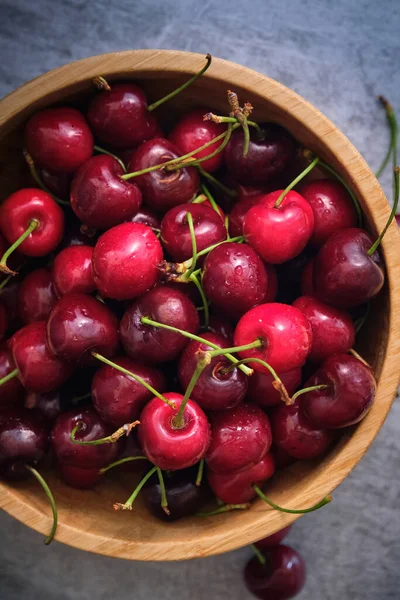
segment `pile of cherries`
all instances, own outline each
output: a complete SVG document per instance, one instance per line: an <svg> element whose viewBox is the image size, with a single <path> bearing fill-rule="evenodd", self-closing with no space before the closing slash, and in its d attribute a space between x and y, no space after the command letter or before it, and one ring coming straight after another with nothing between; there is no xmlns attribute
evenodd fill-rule
<svg viewBox="0 0 400 600"><path fill-rule="evenodd" d="M310 508L291 511L274 504L261 489L277 470L298 459L310 459L322 455L337 438L339 430L359 422L372 406L376 385L370 366L353 350L356 333L365 320L369 304L384 285L384 268L378 247L384 231L376 241L361 225L362 215L354 195L326 162L300 149L291 135L278 124L251 122L251 104L240 107L236 93L228 92L229 116L219 116L200 108L181 115L168 133L156 119L156 108L200 76L212 61L210 56L201 72L165 98L149 106L142 88L130 82L109 84L101 77L85 114L65 105L44 109L26 122L24 148L31 184L13 193L0 205L0 341L0 475L6 479L20 479L32 474L43 484L56 514L54 499L37 468L50 451L58 474L68 485L85 489L95 486L110 468L121 465L121 471L144 471L144 476L127 502L115 503L114 509L130 509L140 490L151 513L168 521L192 514L209 515L247 507L258 496L277 510L306 513L328 503L329 497ZM213 496L219 503L215 510L200 512ZM320 179L302 181L318 164ZM251 562L246 577L250 583L257 575ZM283 545L274 560L282 561L288 552Z"/></svg>

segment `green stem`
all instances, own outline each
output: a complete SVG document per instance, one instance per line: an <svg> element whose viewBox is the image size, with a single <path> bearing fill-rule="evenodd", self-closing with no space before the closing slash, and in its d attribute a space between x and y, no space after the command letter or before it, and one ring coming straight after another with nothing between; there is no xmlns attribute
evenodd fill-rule
<svg viewBox="0 0 400 600"><path fill-rule="evenodd" d="M83 421L78 421L75 426L71 432L70 436L70 440L75 444L84 446L101 445L107 443L114 443L118 441L124 435L128 436L134 427L139 424L139 421L135 421L124 425L118 429L110 435L95 440L85 441L77 440L75 436L77 432L85 429L85 425Z"/></svg>
<svg viewBox="0 0 400 600"><path fill-rule="evenodd" d="M383 230L369 250L366 253L370 256L376 251L382 240L392 221L395 216L397 209L399 201L400 189L400 167L394 167L394 199L392 209L390 215L386 224Z"/></svg>
<svg viewBox="0 0 400 600"><path fill-rule="evenodd" d="M361 208L359 203L351 189L345 181L332 167L322 160L320 159L319 163L320 167L321 167L330 173L344 186L350 197L356 210L357 214L357 218L359 226L361 226L363 218Z"/></svg>
<svg viewBox="0 0 400 600"><path fill-rule="evenodd" d="M258 363L264 366L271 374L274 380L273 387L280 393L282 401L283 401L287 404L292 404L292 401L283 383L276 372L267 362L257 358L246 358L241 360L235 365L222 370L223 372L227 372L237 367L238 368L248 363Z"/></svg>
<svg viewBox="0 0 400 600"><path fill-rule="evenodd" d="M352 348L349 351L349 353L353 355L353 356L367 367L370 369L371 369L371 367L365 359L357 352Z"/></svg>
<svg viewBox="0 0 400 600"><path fill-rule="evenodd" d="M287 193L291 190L311 171L320 161L319 157L315 157L311 163L290 183L280 195L275 204L275 208L279 208L281 204Z"/></svg>
<svg viewBox="0 0 400 600"><path fill-rule="evenodd" d="M148 459L144 456L133 456L129 457L125 457L111 463L105 467L99 469L99 473L103 474L113 468L132 461L139 460L146 460Z"/></svg>
<svg viewBox="0 0 400 600"><path fill-rule="evenodd" d="M102 154L104 154L110 156L116 160L120 165L124 172L125 174L126 172L126 168L122 160L117 156L111 152L107 150L96 145L94 146L94 150Z"/></svg>
<svg viewBox="0 0 400 600"><path fill-rule="evenodd" d="M132 510L133 503L137 497L143 487L153 474L157 472L158 467L154 466L142 479L126 502L122 504L120 503L115 503L113 506L114 510Z"/></svg>
<svg viewBox="0 0 400 600"><path fill-rule="evenodd" d="M197 487L200 487L202 481L204 469L204 465L205 463L204 459L201 459L199 463L197 475L196 479L195 484Z"/></svg>
<svg viewBox="0 0 400 600"><path fill-rule="evenodd" d="M173 419L173 424L174 428L179 429L183 428L185 424L184 417L184 410L192 392L201 374L205 367L209 364L210 360L207 353L203 360L199 360L194 371L190 381L187 387L182 401L177 414Z"/></svg>
<svg viewBox="0 0 400 600"><path fill-rule="evenodd" d="M19 369L16 368L8 374L2 378L0 380L0 387L4 384L11 380L19 375Z"/></svg>
<svg viewBox="0 0 400 600"><path fill-rule="evenodd" d="M213 209L220 215L219 208L215 200L205 184L201 182L201 189L204 195L206 196L210 203Z"/></svg>
<svg viewBox="0 0 400 600"><path fill-rule="evenodd" d="M165 513L169 516L170 512L168 508L168 504L165 485L163 475L161 470L158 466L157 469L157 473L159 481L161 493L161 507Z"/></svg>
<svg viewBox="0 0 400 600"><path fill-rule="evenodd" d="M245 345L227 348L221 348L218 350L214 350L208 353L213 357L226 354L227 352L230 353L236 352L237 353L243 351L250 350L255 348L259 348L263 346L263 342L258 339L253 342Z"/></svg>
<svg viewBox="0 0 400 600"><path fill-rule="evenodd" d="M305 393L328 388L328 386L324 384L320 384L322 385L309 386L311 387L304 388L296 392L292 397L292 402L294 403L297 398Z"/></svg>
<svg viewBox="0 0 400 600"><path fill-rule="evenodd" d="M196 267L197 259L197 242L194 227L192 214L189 212L187 212L186 215L187 220L191 238L192 248L192 255L191 259L192 263L191 266L187 272L187 276L190 280L191 273L192 274Z"/></svg>
<svg viewBox="0 0 400 600"><path fill-rule="evenodd" d="M229 230L229 216L228 214L225 216L224 223L226 229L227 235L227 240L225 241L232 241L232 238L230 237Z"/></svg>
<svg viewBox="0 0 400 600"><path fill-rule="evenodd" d="M220 514L221 514L235 510L245 510L249 508L251 504L247 503L242 503L244 504L226 504L213 511L207 512L201 512L196 514L195 516L200 517L205 517L214 516Z"/></svg>
<svg viewBox="0 0 400 600"><path fill-rule="evenodd" d="M227 241L240 243L244 242L244 236L237 236L227 240L223 240L212 245L208 247L197 253L197 259L209 253L214 249L220 245L229 242ZM180 262L181 270L177 272L183 272L186 278L187 270L184 269L190 269L192 262L192 258L191 258L181 263Z"/></svg>
<svg viewBox="0 0 400 600"><path fill-rule="evenodd" d="M266 560L262 553L261 552L255 545L256 544L250 544L250 547L253 551L258 560L261 565L266 565Z"/></svg>
<svg viewBox="0 0 400 600"><path fill-rule="evenodd" d="M222 191L227 195L231 197L235 197L237 196L237 192L236 191L231 189L224 185L220 182L213 176L202 168L200 164L197 168L202 176L210 181L214 186L218 188Z"/></svg>
<svg viewBox="0 0 400 600"><path fill-rule="evenodd" d="M250 141L250 134L247 119L243 114L243 118L242 123L241 123L244 135L243 150L243 157L246 157L248 153Z"/></svg>
<svg viewBox="0 0 400 600"><path fill-rule="evenodd" d="M207 329L208 329L209 321L209 308L207 299L202 286L201 284L194 273L193 272L190 276L190 281L194 283L198 290L202 300L204 312L204 324Z"/></svg>
<svg viewBox="0 0 400 600"><path fill-rule="evenodd" d="M284 508L274 503L273 501L266 497L259 487L256 485L252 486L258 496L271 507L281 512L292 514L304 514L312 512L321 508L327 504L331 502L332 498L330 495L325 497L321 501L309 508L305 509L299 509L295 510L289 509Z"/></svg>
<svg viewBox="0 0 400 600"><path fill-rule="evenodd" d="M23 152L25 160L29 169L31 175L36 182L42 190L49 194L54 200L56 202L61 205L65 205L69 206L70 204L69 202L61 199L54 195L47 187L42 181L37 171L33 160L29 153L25 149Z"/></svg>
<svg viewBox="0 0 400 600"><path fill-rule="evenodd" d="M49 534L46 538L44 542L47 546L51 543L56 533L58 522L58 514L56 505L54 497L48 485L44 479L36 469L29 465L26 465L26 468L31 472L42 487L46 495L49 500L51 506L53 517L53 524L51 530Z"/></svg>
<svg viewBox="0 0 400 600"><path fill-rule="evenodd" d="M397 146L398 128L396 116L392 106L383 96L378 96L378 100L380 101L384 108L386 112L386 116L387 120L390 130L390 141L388 150L386 155L380 167L376 173L376 177L378 178L382 175L389 161L392 154L393 154L393 167L397 167Z"/></svg>
<svg viewBox="0 0 400 600"><path fill-rule="evenodd" d="M157 108L164 103L168 101L190 86L191 85L206 72L210 65L211 65L212 57L210 54L207 54L205 58L206 58L206 63L204 67L200 71L179 87L172 92L155 102L148 106L148 111L151 112Z"/></svg>
<svg viewBox="0 0 400 600"><path fill-rule="evenodd" d="M11 245L9 249L5 252L0 261L0 271L2 271L11 274L16 274L8 268L6 263L10 255L23 243L40 224L37 219L31 219L29 223L28 227L24 233Z"/></svg>

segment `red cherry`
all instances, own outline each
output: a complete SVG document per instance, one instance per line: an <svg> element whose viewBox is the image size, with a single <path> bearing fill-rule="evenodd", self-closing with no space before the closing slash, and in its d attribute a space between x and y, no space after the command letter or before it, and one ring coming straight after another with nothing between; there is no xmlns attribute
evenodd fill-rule
<svg viewBox="0 0 400 600"><path fill-rule="evenodd" d="M280 394L272 385L274 380L271 373L263 373L255 371L252 376L248 378L249 380L247 396L248 399L265 408L277 405L282 402ZM285 373L278 373L281 380L287 391L290 396L297 390L301 382L301 376L302 372L300 367L297 367Z"/></svg>
<svg viewBox="0 0 400 600"><path fill-rule="evenodd" d="M167 138L180 150L181 154L186 154L209 142L226 131L226 126L209 121L204 121L203 117L207 110L199 108L192 111L181 117ZM224 153L220 152L210 159L201 163L202 168L208 172L213 172L217 170L221 167ZM223 140L221 140L194 155L196 159L205 157L217 150L221 144Z"/></svg>
<svg viewBox="0 0 400 600"><path fill-rule="evenodd" d="M306 264L303 269L301 280L301 291L304 296L313 296L314 294L313 274L315 261L315 258L311 258Z"/></svg>
<svg viewBox="0 0 400 600"><path fill-rule="evenodd" d="M258 549L262 550L271 548L279 545L288 534L292 526L290 525L273 534L256 542L255 541L255 545Z"/></svg>
<svg viewBox="0 0 400 600"><path fill-rule="evenodd" d="M93 248L85 245L70 246L62 250L56 257L53 264L52 275L54 286L59 297L69 293L84 293L89 294L96 290L96 286L94 280L92 265Z"/></svg>
<svg viewBox="0 0 400 600"><path fill-rule="evenodd" d="M255 206L259 204L260 200L265 197L265 194L257 194L255 195L249 196L237 202L232 209L229 215L229 233L231 237L242 236L243 234L243 228L245 217L250 209Z"/></svg>
<svg viewBox="0 0 400 600"><path fill-rule="evenodd" d="M71 207L78 218L87 226L91 228L105 230L124 222L132 219L139 209L142 201L142 194L135 182L126 181L121 178L124 172L120 164L114 157L106 155L99 155L90 158L80 167L73 180L71 188Z"/></svg>
<svg viewBox="0 0 400 600"><path fill-rule="evenodd" d="M18 313L21 320L24 325L35 322L46 320L50 312L57 300L57 296L54 289L50 271L44 268L34 270L25 277L20 286L18 292Z"/></svg>
<svg viewBox="0 0 400 600"><path fill-rule="evenodd" d="M210 469L206 470L209 483L216 497L223 502L229 504L240 504L249 502L256 497L256 493L253 488L253 485L262 486L266 480L272 477L275 471L275 463L271 454L267 453L260 461L247 469L237 473L230 474L216 473Z"/></svg>
<svg viewBox="0 0 400 600"><path fill-rule="evenodd" d="M172 409L165 403L156 397L145 405L140 417L139 441L144 453L151 462L164 470L180 470L194 465L204 457L210 442L210 427L206 416L200 407L194 402L190 400L186 404L183 415L185 425L181 428L177 428L174 424L174 417L178 412L183 396L177 393L167 393L163 396L176 404L176 409Z"/></svg>
<svg viewBox="0 0 400 600"><path fill-rule="evenodd" d="M20 381L16 376L0 386L0 411L5 407L17 407L22 404L22 401L25 391ZM5 344L4 346L0 347L0 380L13 372L16 368L11 352Z"/></svg>
<svg viewBox="0 0 400 600"><path fill-rule="evenodd" d="M328 238L333 233L341 229L356 227L357 223L357 213L350 197L342 184L334 180L323 179L311 181L305 184L301 187L300 192L310 205L314 214L314 230L309 243L320 247Z"/></svg>
<svg viewBox="0 0 400 600"><path fill-rule="evenodd" d="M93 154L93 136L83 115L76 109L65 107L46 109L41 111L32 116L26 125L25 132L25 146L36 166L53 171L73 172Z"/></svg>
<svg viewBox="0 0 400 600"><path fill-rule="evenodd" d="M0 304L0 340L1 342L4 338L8 328L8 321L7 312L5 306L2 304Z"/></svg>
<svg viewBox="0 0 400 600"><path fill-rule="evenodd" d="M236 327L234 337L234 345L239 346L249 344L259 339L264 343L261 347L239 352L241 358L257 358L266 362L276 371L284 373L303 365L311 349L312 339L312 330L309 321L297 308L279 303L269 303L260 305L248 311L239 321ZM251 367L263 373L269 372L264 366L258 363L252 363Z"/></svg>
<svg viewBox="0 0 400 600"><path fill-rule="evenodd" d="M96 484L100 482L103 476L98 468L86 469L71 465L62 463L58 463L57 467L61 479L69 486L78 489L92 489Z"/></svg>
<svg viewBox="0 0 400 600"><path fill-rule="evenodd" d="M136 223L140 223L146 225L154 230L155 229L159 230L161 225L160 219L156 213L147 207L142 206L130 220L131 222Z"/></svg>
<svg viewBox="0 0 400 600"><path fill-rule="evenodd" d="M261 409L254 405L242 404L231 409L213 413L211 423L211 442L207 452L206 459L209 468L217 473L226 475L246 470L260 461L268 451L272 442L271 429L269 419Z"/></svg>

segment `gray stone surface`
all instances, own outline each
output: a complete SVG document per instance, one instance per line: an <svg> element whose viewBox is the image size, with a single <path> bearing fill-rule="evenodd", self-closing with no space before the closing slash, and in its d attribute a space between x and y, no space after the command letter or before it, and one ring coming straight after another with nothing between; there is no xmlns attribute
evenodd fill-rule
<svg viewBox="0 0 400 600"><path fill-rule="evenodd" d="M73 60L108 51L133 48L173 48L214 54L254 68L293 88L329 116L351 139L374 169L386 150L388 137L384 116L375 99L378 93L384 94L400 110L400 76L398 61L400 53L399 18L400 6L397 0L370 1L254 0L250 3L183 0L146 0L139 2L124 0L67 0L60 2L53 0L0 0L0 96L40 73ZM400 523L398 505L400 486L398 469L400 408L397 401L391 414L367 456L336 493L330 506L297 522L288 540L306 557L309 581L299 598L303 600L394 600L400 598ZM176 600L243 600L250 598L243 586L241 577L242 565L251 552L246 549L212 558L178 564L138 564L86 554L56 543L49 549L43 547L41 537L1 513L0 576L0 600L89 600L128 600ZM390 178L388 174L383 180L384 189L390 194Z"/></svg>

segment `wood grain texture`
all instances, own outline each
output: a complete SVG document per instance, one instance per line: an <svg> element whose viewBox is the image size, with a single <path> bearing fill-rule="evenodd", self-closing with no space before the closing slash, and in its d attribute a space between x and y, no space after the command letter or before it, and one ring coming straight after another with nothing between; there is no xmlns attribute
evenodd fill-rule
<svg viewBox="0 0 400 600"><path fill-rule="evenodd" d="M236 548L277 531L297 517L274 511L257 501L250 510L206 519L193 518L167 525L153 519L139 501L132 513L117 513L112 510L112 502L125 500L132 490L132 481L110 478L94 491L83 492L67 488L49 473L48 478L58 502L60 524L57 536L59 541L90 551L122 558L140 560L177 560L215 554ZM346 180L358 197L372 232L383 229L389 213L388 203L377 181L358 152L341 132L313 106L280 84L251 70L226 61L215 59L207 74L160 111L165 119L173 118L176 111L196 105L205 105L226 113L226 90L230 88L238 92L242 101L247 100L254 104L254 120L271 120L284 124L300 142L314 151L335 168ZM370 321L359 341L358 348L372 365L378 379L377 397L373 408L361 424L345 432L338 444L322 459L297 464L276 476L268 485L267 492L276 502L289 508L300 508L313 504L339 485L368 449L389 411L398 383L398 368L400 352L400 262L398 257L399 237L396 226L391 225L382 246L387 272L387 282L383 292L374 304ZM42 107L62 101L83 103L92 90L91 79L99 74L111 79L136 79L143 85L151 101L171 90L204 64L204 56L184 52L144 50L109 54L86 59L45 74L12 93L0 103L0 200L22 185L25 172L21 158L21 132L27 117ZM47 502L33 481L16 486L0 485L0 506L25 524L42 532L47 532L51 524Z"/></svg>

